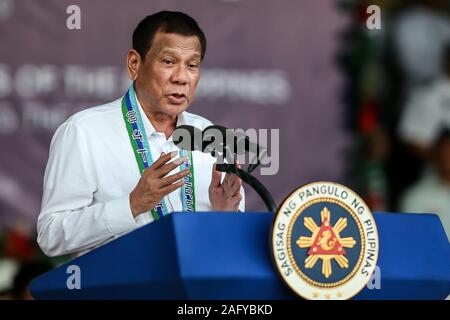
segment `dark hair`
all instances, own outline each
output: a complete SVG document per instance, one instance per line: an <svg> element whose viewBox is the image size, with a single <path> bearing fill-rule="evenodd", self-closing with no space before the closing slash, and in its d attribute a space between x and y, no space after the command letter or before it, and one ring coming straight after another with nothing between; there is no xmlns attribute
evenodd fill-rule
<svg viewBox="0 0 450 320"><path fill-rule="evenodd" d="M141 57L142 61L144 61L146 56L152 45L155 34L159 31L166 33L173 33L185 36L197 36L201 45L201 59L203 60L206 50L206 39L204 34L194 19L188 15L181 12L165 11L161 11L145 17L137 26L133 33L132 40L133 49L137 51Z"/></svg>

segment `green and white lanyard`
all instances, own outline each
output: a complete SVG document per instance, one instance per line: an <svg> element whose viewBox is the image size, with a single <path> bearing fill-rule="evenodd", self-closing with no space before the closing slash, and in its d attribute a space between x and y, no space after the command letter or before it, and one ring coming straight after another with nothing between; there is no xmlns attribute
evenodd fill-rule
<svg viewBox="0 0 450 320"><path fill-rule="evenodd" d="M130 141L141 176L145 170L152 165L153 161L147 137L137 102L134 88L134 84L133 82L122 101L122 111L124 122L125 122ZM182 207L184 212L195 212L195 206L194 170L191 151L188 151L188 159L180 165L182 171L189 168L190 174L184 178L184 183L181 189L181 193ZM151 210L153 218L157 220L161 217L168 214L168 210L163 198L162 201L156 205L156 207ZM184 149L179 149L179 156L181 157L185 156L186 152Z"/></svg>

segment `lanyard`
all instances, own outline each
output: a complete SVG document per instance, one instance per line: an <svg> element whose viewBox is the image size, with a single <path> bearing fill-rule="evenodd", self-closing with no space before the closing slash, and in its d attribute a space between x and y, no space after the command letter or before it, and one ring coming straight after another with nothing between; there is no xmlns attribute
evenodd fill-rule
<svg viewBox="0 0 450 320"><path fill-rule="evenodd" d="M139 170L141 176L147 168L152 165L153 161L148 140L136 99L133 83L122 100L122 114L127 130ZM181 190L183 212L195 212L194 170L192 158L192 154L191 150L188 154L189 160L187 160L181 164L181 170L190 169L190 174L184 178L184 183ZM164 199L151 210L153 218L157 220L161 217L168 214L168 211ZM181 157L185 156L185 149L179 149L179 156Z"/></svg>

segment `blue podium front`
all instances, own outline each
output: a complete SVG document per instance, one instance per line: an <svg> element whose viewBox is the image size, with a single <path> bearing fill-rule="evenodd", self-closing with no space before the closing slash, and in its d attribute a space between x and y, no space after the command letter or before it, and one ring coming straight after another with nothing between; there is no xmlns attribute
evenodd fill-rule
<svg viewBox="0 0 450 320"><path fill-rule="evenodd" d="M297 299L283 283L277 274L271 260L270 235L273 213L209 213L173 213L156 222L144 226L35 279L31 286L31 293L35 299L232 299ZM374 213L379 235L380 248L377 271L379 279L370 290L367 286L354 299L445 299L450 292L450 248L448 240L438 217L433 215ZM67 268L74 265L80 269L80 289L70 289L67 285L70 274Z"/></svg>

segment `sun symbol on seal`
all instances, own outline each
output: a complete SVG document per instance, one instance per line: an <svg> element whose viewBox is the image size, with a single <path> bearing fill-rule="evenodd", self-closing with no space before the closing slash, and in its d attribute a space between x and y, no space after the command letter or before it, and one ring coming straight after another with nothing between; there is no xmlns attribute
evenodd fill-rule
<svg viewBox="0 0 450 320"><path fill-rule="evenodd" d="M347 218L341 217L334 226L331 226L330 212L326 206L321 212L321 226L319 227L311 217L304 217L304 226L312 233L311 237L300 236L296 243L300 248L309 248L308 252L308 256L305 260L305 268L313 268L319 259L322 259L322 273L327 279L332 273L332 268L331 263L332 259L335 259L340 268L349 268L348 260L345 256L346 252L344 248L351 248L357 243L352 237L340 238L339 234L347 227Z"/></svg>

